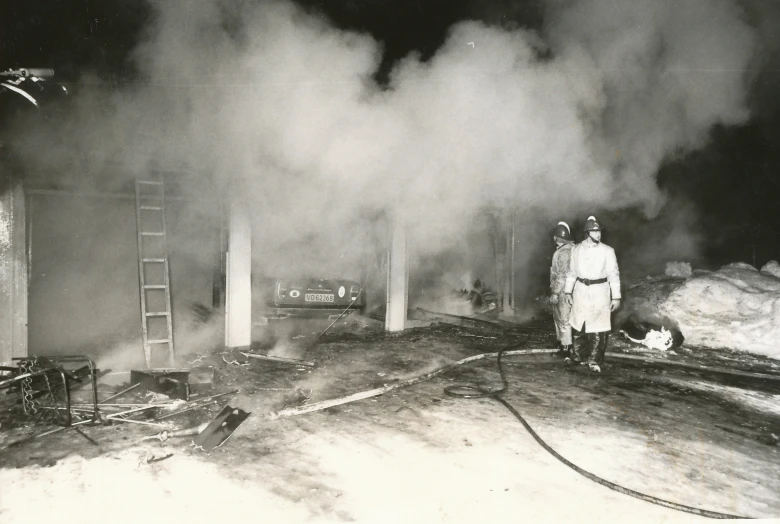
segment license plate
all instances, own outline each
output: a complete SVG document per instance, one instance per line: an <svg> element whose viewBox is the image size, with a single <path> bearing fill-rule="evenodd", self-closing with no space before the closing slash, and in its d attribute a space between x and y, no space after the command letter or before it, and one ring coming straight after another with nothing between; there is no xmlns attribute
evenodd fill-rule
<svg viewBox="0 0 780 524"><path fill-rule="evenodd" d="M326 302L330 303L334 302L334 294L312 293L305 293L305 302Z"/></svg>

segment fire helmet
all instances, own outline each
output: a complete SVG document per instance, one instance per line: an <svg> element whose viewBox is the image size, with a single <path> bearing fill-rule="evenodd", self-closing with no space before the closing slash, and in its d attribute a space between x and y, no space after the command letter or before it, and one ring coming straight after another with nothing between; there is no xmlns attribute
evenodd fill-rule
<svg viewBox="0 0 780 524"><path fill-rule="evenodd" d="M583 230L587 232L590 231L603 231L604 228L602 227L594 216L589 216L585 223Z"/></svg>
<svg viewBox="0 0 780 524"><path fill-rule="evenodd" d="M572 235L569 227L566 222L560 221L557 225L554 230L554 237L563 241L567 241L568 242L573 241Z"/></svg>

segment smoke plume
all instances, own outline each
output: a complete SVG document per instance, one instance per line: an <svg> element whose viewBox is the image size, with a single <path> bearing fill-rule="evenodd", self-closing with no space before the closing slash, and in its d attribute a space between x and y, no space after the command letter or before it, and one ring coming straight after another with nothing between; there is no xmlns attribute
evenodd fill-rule
<svg viewBox="0 0 780 524"><path fill-rule="evenodd" d="M507 30L470 20L453 26L444 45L427 62L412 54L397 62L385 87L372 78L382 59L382 47L368 35L336 29L325 20L286 2L227 4L211 0L156 0L154 20L133 55L142 78L136 84L109 92L99 87L83 89L65 129L28 132L24 145L41 167L76 168L85 158L98 171L120 163L129 175L140 175L152 168L193 170L199 193L227 192L252 208L258 265L273 271L316 270L317 264L352 266L376 246L365 247L379 216L408 225L417 255L432 256L458 244L485 206L516 211L521 243L524 232L550 229L559 219L571 220L595 210L641 207L649 217L663 207L664 197L655 184L655 174L663 162L705 145L712 125L743 123L749 116L746 97L750 66L758 44L737 3L730 0L549 0L542 31Z"/></svg>

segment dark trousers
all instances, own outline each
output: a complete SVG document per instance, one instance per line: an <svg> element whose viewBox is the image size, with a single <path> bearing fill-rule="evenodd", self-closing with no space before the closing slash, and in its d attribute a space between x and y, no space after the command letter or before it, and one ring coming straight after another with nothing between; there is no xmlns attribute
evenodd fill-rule
<svg viewBox="0 0 780 524"><path fill-rule="evenodd" d="M581 362L593 362L599 365L603 363L607 345L609 332L589 333L585 332L585 325L584 323L580 332L572 327L573 341L573 354L572 358Z"/></svg>

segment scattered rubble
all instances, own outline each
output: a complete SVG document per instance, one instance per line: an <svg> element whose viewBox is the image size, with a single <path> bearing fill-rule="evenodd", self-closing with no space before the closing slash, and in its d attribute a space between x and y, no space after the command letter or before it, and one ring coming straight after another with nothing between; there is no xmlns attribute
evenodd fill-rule
<svg viewBox="0 0 780 524"><path fill-rule="evenodd" d="M222 397L238 393L238 390L234 390L228 392L220 393L199 398L186 403L182 409L159 416L153 420L161 420L166 419L197 409L212 405L218 402L218 399Z"/></svg>
<svg viewBox="0 0 780 524"><path fill-rule="evenodd" d="M101 421L98 405L97 382L98 372L92 360L85 356L74 355L72 356L42 357L33 356L15 359L17 367L3 367L4 374L0 384L0 391L7 390L16 401L11 406L11 410L17 410L20 416L29 420L34 425L58 425L64 428L72 428L91 443L96 443L75 426L86 424L95 424ZM90 385L88 390L81 387Z"/></svg>
<svg viewBox="0 0 780 524"><path fill-rule="evenodd" d="M206 451L209 451L216 447L220 446L231 436L241 423L249 417L250 413L227 405L222 410L197 436L194 441L195 445Z"/></svg>
<svg viewBox="0 0 780 524"><path fill-rule="evenodd" d="M240 366L249 366L249 362L241 363L234 359L230 360L228 360L223 354L222 359L225 363L229 365Z"/></svg>
<svg viewBox="0 0 780 524"><path fill-rule="evenodd" d="M264 355L253 353L239 352L243 355L248 358L277 362L308 367L315 367L315 363L310 361L280 357Z"/></svg>
<svg viewBox="0 0 780 524"><path fill-rule="evenodd" d="M133 370L130 374L132 384L111 392L102 400L98 400L97 377L102 374L86 356L50 357L32 357L19 360L18 367L4 367L0 383L0 390L9 394L0 407L4 422L11 422L6 427L15 435L5 447L18 447L28 442L72 429L93 445L99 446L103 431L92 431L92 436L85 434L82 427L107 428L120 424L132 426L161 428L165 434L173 434L178 431L168 419L184 413L202 411L198 416L208 415L208 411L224 396L237 394L238 390L206 395L191 390L189 380L191 369ZM194 384L211 390L214 380L214 367L204 366L196 370ZM79 389L86 384L92 384L90 389ZM86 366L72 368L83 362L88 362Z"/></svg>
<svg viewBox="0 0 780 524"><path fill-rule="evenodd" d="M185 369L166 369L162 370L131 370L130 379L131 384L140 383L142 388L146 390L164 394L171 398L175 398L188 400L190 393L190 388L188 380L189 370Z"/></svg>
<svg viewBox="0 0 780 524"><path fill-rule="evenodd" d="M190 385L196 385L213 384L215 379L215 368L212 366L200 366L189 369L188 381Z"/></svg>
<svg viewBox="0 0 780 524"><path fill-rule="evenodd" d="M199 435L210 423L207 422L194 427L177 430L166 430L156 434L144 437L138 442L149 440L159 440L160 442L164 442L171 438Z"/></svg>
<svg viewBox="0 0 780 524"><path fill-rule="evenodd" d="M226 364L240 352L216 350L197 363L212 366L218 371L211 384L192 385L189 400L176 400L125 385L100 389L101 412L115 414L153 404L168 403L125 415L132 420L164 425L152 428L132 423L94 426L85 430L100 446L93 446L72 431L10 451L0 451L5 478L37 487L46 484L55 470L65 473L68 455L81 455L97 462L112 456L110 465L117 469L123 452L131 456L134 467L157 474L149 490L161 490L160 483L180 464L197 465L200 473L213 466L229 478L251 479L252 488L290 494L292 500L337 521L337 512L354 510L355 486L344 489L338 483L350 468L328 470L321 461L337 458L340 465L354 458L355 449L366 451L386 442L380 452L394 458L400 436L414 440L415 450L447 450L446 464L452 463L452 444L456 441L480 461L516 440L519 450L528 446L507 435L522 430L493 415L488 406L469 406L442 396L443 383L483 376L488 385L498 379L491 356L467 366L444 367L513 345L528 348L547 348L553 331L541 325L512 326L495 319L450 316L426 312L429 327L391 336L378 330L367 334L361 326L348 333L331 333L304 355L317 366L308 370L254 358L249 366ZM691 353L666 351L649 366L646 356L609 354L607 372L596 380L578 370L567 370L544 353L506 360L507 370L511 369L513 404L528 414L566 449L570 427L582 428L589 436L571 443L566 455L587 462L588 453L604 458L609 452L598 449L575 453L586 442L601 442L600 437L632 433L615 445L638 446L625 453L634 458L648 449L644 433L656 435L651 444L658 459L647 460L639 473L624 461L607 473L634 486L671 497L662 487L677 471L666 476L668 461L674 459L683 473L699 464L701 455L711 457L714 449L697 447L679 427L694 413L702 447L714 437L754 454L777 450L771 439L780 433L771 413L756 404L730 418L722 416L725 405L704 402L716 393L699 386L694 390L701 402L687 412L689 395L676 394L692 379L704 383L715 370L682 366L698 357ZM777 485L765 463L759 460L738 488L754 511L772 496L749 492L749 483L757 479L773 490ZM736 462L720 461L714 473L700 473L709 484L736 469ZM249 415L230 430L203 433L211 423ZM571 399L560 391L593 393L579 396L582 409L571 409ZM733 405L744 405L746 396L728 394L717 399ZM17 426L8 431L5 426L0 433L0 446L5 435L42 430ZM722 383L757 379L754 372L745 376L723 375ZM348 495L333 507L331 491ZM690 497L695 485L677 486ZM495 425L496 433L483 431L488 420ZM192 496L191 491L181 491L178 502ZM53 465L56 469L25 466L43 463ZM301 498L314 484L320 491ZM729 429L713 427L715 419ZM392 459L374 465L387 468ZM742 426L747 419L754 425L749 428ZM780 393L775 385L769 395ZM357 478L368 478L365 470Z"/></svg>

